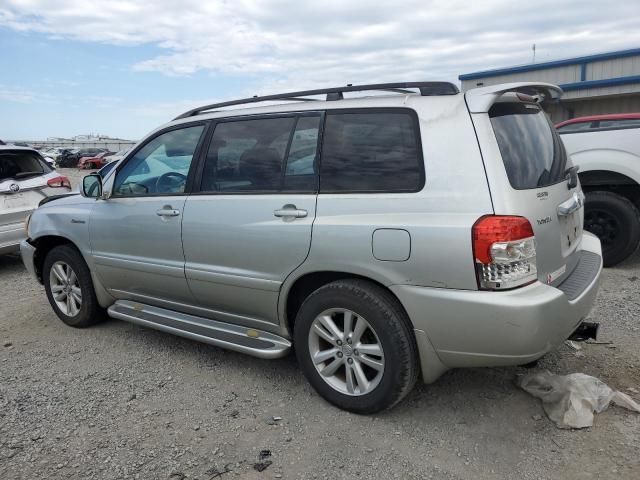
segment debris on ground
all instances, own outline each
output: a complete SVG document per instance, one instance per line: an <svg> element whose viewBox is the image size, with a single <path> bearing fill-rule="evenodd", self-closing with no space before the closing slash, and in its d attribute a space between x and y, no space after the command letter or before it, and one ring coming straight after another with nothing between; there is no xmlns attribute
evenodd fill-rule
<svg viewBox="0 0 640 480"><path fill-rule="evenodd" d="M267 468L273 463L270 459L271 455L271 451L266 449L265 450L261 450L258 456L258 461L252 466L256 471L261 472Z"/></svg>
<svg viewBox="0 0 640 480"><path fill-rule="evenodd" d="M548 417L560 428L585 428L593 425L594 413L599 413L605 410L611 402L632 411L640 413L640 405L627 395L621 392L613 390L597 378L580 373L576 373L563 376L553 374L547 371L521 375L517 381L518 386L532 395L542 400L544 409Z"/></svg>

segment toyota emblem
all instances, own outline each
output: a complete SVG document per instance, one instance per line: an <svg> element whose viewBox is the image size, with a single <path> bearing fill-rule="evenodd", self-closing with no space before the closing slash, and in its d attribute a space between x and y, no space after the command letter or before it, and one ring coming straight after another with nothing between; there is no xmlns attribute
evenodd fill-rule
<svg viewBox="0 0 640 480"><path fill-rule="evenodd" d="M20 190L20 186L19 185L14 183L9 186L10 191L16 193L14 192L18 192Z"/></svg>

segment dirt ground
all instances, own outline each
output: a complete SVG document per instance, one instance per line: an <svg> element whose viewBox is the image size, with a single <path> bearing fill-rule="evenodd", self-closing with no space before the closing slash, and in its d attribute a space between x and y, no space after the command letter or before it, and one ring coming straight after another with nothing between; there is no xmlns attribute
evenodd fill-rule
<svg viewBox="0 0 640 480"><path fill-rule="evenodd" d="M0 478L5 479L270 479L275 478L308 479L376 478L385 479L640 479L640 416L614 406L596 417L594 427L578 431L557 429L546 417L539 401L516 387L513 381L522 368L451 370L433 385L419 385L403 402L389 412L372 416L359 416L336 409L321 399L304 379L293 356L273 361L261 360L114 320L83 330L71 329L58 320L47 302L43 287L28 275L18 256L0 256ZM579 353L564 347L544 358L538 366L559 373L584 372L640 400L640 376L640 255L618 267L606 270L591 320L601 322L600 341L612 344L584 345Z"/></svg>

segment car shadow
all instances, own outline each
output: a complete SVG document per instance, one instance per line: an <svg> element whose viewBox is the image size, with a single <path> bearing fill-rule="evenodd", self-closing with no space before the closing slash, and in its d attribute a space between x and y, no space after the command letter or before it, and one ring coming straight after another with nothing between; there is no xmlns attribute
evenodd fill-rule
<svg viewBox="0 0 640 480"><path fill-rule="evenodd" d="M640 264L640 247L635 253L619 264L613 267L608 267L608 268L624 270L633 270L637 269Z"/></svg>
<svg viewBox="0 0 640 480"><path fill-rule="evenodd" d="M22 262L20 255L17 253L10 254L0 255L0 274L21 272L25 270L24 264Z"/></svg>

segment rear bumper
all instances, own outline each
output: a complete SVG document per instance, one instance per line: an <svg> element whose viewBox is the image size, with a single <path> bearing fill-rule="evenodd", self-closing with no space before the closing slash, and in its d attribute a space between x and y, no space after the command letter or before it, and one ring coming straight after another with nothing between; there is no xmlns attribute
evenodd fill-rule
<svg viewBox="0 0 640 480"><path fill-rule="evenodd" d="M582 245L584 251L598 256L600 260L588 267L597 270L591 273L588 283L578 292L566 293L560 289L538 282L516 290L502 292L468 291L428 288L412 286L392 286L391 288L406 308L416 330L425 332L441 365L435 368L442 371L447 368L516 365L527 363L539 358L567 339L588 314L597 294L602 266L600 242L596 237L585 232ZM430 373L434 367L425 363L424 349L419 343L425 379L435 380Z"/></svg>

